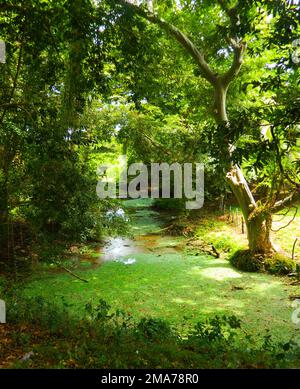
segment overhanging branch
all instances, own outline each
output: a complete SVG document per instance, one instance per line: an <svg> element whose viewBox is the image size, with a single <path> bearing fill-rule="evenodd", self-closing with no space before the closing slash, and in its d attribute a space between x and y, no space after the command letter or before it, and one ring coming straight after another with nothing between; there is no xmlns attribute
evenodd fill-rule
<svg viewBox="0 0 300 389"><path fill-rule="evenodd" d="M198 65L201 71L204 78L213 85L216 85L217 81L217 74L211 69L209 65L206 61L203 54L188 37L188 36L181 31L173 25L149 11L143 9L139 6L131 3L126 0L116 0L121 4L129 7L135 11L139 15L151 22L158 25L173 36L181 45L193 58Z"/></svg>
<svg viewBox="0 0 300 389"><path fill-rule="evenodd" d="M294 192L285 198L281 200L276 202L271 209L272 213L273 213L285 208L287 204L291 203L296 193L297 192Z"/></svg>

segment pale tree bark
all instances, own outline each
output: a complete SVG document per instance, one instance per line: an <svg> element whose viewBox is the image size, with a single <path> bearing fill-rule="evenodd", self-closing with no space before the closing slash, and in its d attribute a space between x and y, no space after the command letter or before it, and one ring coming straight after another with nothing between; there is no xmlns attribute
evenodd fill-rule
<svg viewBox="0 0 300 389"><path fill-rule="evenodd" d="M234 166L227 174L226 179L242 211L244 219L246 224L249 249L254 252L263 253L269 253L275 251L274 245L271 240L270 234L272 223L272 218L271 213L259 209L246 180L241 170L238 166Z"/></svg>
<svg viewBox="0 0 300 389"><path fill-rule="evenodd" d="M170 23L159 17L149 10L142 8L133 0L119 0L119 3L133 8L136 13L149 21L158 25L177 40L177 41L195 61L201 71L201 76L209 82L213 88L214 92L214 116L217 123L224 123L229 125L229 121L226 107L228 89L231 83L238 75L242 66L245 52L247 47L245 42L237 38L228 38L227 40L234 53L231 67L223 74L219 74L213 70L207 62L203 53L192 41L186 34ZM266 210L261 210L254 198L240 167L231 165L226 176L226 180L230 187L242 211L246 223L249 248L252 252L269 253L275 250L270 237L270 233L272 222L271 212L266 212ZM233 23L237 17L234 7L230 9L227 8L222 0L218 0L219 4ZM228 148L228 159L230 159L233 150L233 146L227 142Z"/></svg>

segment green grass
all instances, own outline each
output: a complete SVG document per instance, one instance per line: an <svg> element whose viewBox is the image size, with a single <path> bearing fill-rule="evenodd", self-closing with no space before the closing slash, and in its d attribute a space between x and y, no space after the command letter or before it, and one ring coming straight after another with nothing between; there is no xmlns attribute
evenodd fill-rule
<svg viewBox="0 0 300 389"><path fill-rule="evenodd" d="M280 214L274 216L273 221L273 231L280 230L273 233L274 242L280 246L287 254L291 255L294 242L297 236L299 238L298 243L295 250L296 257L300 262L300 205L297 206L297 213L295 219L285 228L281 228L288 224L292 219L295 212L295 208L291 208L288 213L284 216L279 215L286 213L283 211L281 211Z"/></svg>
<svg viewBox="0 0 300 389"><path fill-rule="evenodd" d="M201 238L202 241L208 243L212 243L218 250L228 252L232 252L236 251L240 249L245 249L247 245L246 235L241 233L237 228L232 225L228 224L224 221L222 217L217 218L217 215L209 214L201 218L199 223L197 223L196 234L197 237Z"/></svg>
<svg viewBox="0 0 300 389"><path fill-rule="evenodd" d="M0 334L5 340L1 350L4 359L0 358L0 367L21 368L181 368L270 368L298 367L299 362L299 349L294 341L279 342L262 332L258 340L246 335L239 319L234 316L217 316L197 322L194 326L188 325L183 317L181 326L171 325L166 320L151 318L143 318L138 321L124 311L114 310L103 300L95 304L88 304L85 316L79 321L70 315L65 304L63 308L47 302L41 298L26 299L16 295L9 302L8 319L13 327L0 327ZM33 355L26 361L20 361L19 356L32 351Z"/></svg>
<svg viewBox="0 0 300 389"><path fill-rule="evenodd" d="M76 315L81 315L87 302L91 300L96 301L101 298L107 301L114 309L119 308L131 313L135 318L148 317L162 317L174 323L180 323L185 315L192 323L209 316L213 316L217 314L234 314L241 318L247 329L252 333L257 333L269 328L278 338L287 338L291 336L300 336L300 329L291 322L292 307L289 295L296 294L300 291L298 287L288 285L286 279L263 274L252 274L239 272L232 268L226 260L213 258L206 256L184 256L173 254L158 257L153 254L137 254L137 264L127 266L121 263L108 262L94 270L89 270L79 273L90 282L86 284L65 274L48 274L38 280L33 281L26 287L26 295L31 296L39 295L56 303L64 303L70 304L69 309Z"/></svg>
<svg viewBox="0 0 300 389"><path fill-rule="evenodd" d="M207 211L206 209L200 210L199 214L200 218L196 222L196 236L200 237L205 242L212 242L216 248L221 250L233 252L247 248L247 244L246 233L242 234L241 231L241 213L237 208L232 208L232 213L235 219L233 223L228 221L228 214L221 216L219 212L215 212ZM299 239L295 251L295 259L300 260L300 205L297 205L289 209L288 212L284 210L273 216L272 238L276 246L286 252L287 255L291 257L293 245L297 236ZM296 207L297 209L297 213L293 221L292 220L294 216ZM238 215L238 221L236 221L236 211Z"/></svg>
<svg viewBox="0 0 300 389"><path fill-rule="evenodd" d="M75 272L88 280L86 284L64 272L43 270L32 277L25 289L26 296L41 296L58 304L67 304L69 311L76 316L82 316L86 304L90 301L105 300L115 309L121 308L136 318L149 317L162 318L174 323L181 323L183 317L188 317L188 321L192 323L217 314L237 315L242 321L246 330L253 334L259 334L267 328L279 339L286 339L293 337L300 340L300 327L292 323L291 316L293 311L291 296L300 295L300 286L290 286L290 279L286 277L276 277L267 274L245 273L232 268L226 258L216 259L210 256L190 254L186 251L169 253L163 248L178 244L178 238L158 236L154 250L135 254L136 263L131 265L110 261L97 267L79 266ZM243 247L245 239L237 230L220 219L211 220L207 217L200 222L197 234L204 240L213 242L222 249L231 246L235 248ZM135 235L158 231L162 224L156 213L148 208L149 204L141 200L132 200L125 205L131 208L138 207L137 212L132 221Z"/></svg>

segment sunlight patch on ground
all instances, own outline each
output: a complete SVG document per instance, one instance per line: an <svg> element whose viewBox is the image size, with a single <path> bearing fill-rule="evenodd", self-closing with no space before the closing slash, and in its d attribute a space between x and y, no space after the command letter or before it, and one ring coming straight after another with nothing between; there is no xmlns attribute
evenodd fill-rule
<svg viewBox="0 0 300 389"><path fill-rule="evenodd" d="M283 288L283 287L282 283L277 282L272 280L272 282L262 282L255 284L252 285L253 291L258 292L265 292L271 289L278 288Z"/></svg>
<svg viewBox="0 0 300 389"><path fill-rule="evenodd" d="M197 302L193 301L194 300L180 298L176 298L172 300L174 302L180 304L186 304L194 306L198 305L197 304Z"/></svg>
<svg viewBox="0 0 300 389"><path fill-rule="evenodd" d="M221 281L226 280L224 279L240 278L243 276L242 275L233 269L226 267L211 267L204 269L202 269L198 267L193 267L190 271L189 273L192 274L199 275L216 280Z"/></svg>
<svg viewBox="0 0 300 389"><path fill-rule="evenodd" d="M214 315L235 314L242 319L244 328L251 333L261 333L267 328L278 338L286 340L296 335L299 336L300 328L295 327L291 320L292 309L290 295L299 295L300 287L288 285L290 281L282 277L275 277L267 274L239 272L235 269L223 258L218 259L201 253L191 254L181 248L182 237L164 236L152 234L163 224L155 214L145 208L141 212L140 208L135 214L133 205L131 214L132 224L138 229L122 247L122 258L133 258L127 250L135 249L134 257L136 261L133 266L126 266L122 263L111 261L104 261L103 265L88 269L75 268L76 273L89 282L85 283L63 272L45 272L31 278L24 292L27 296L40 296L60 304L68 303L68 309L75 315L81 317L84 313L87 302L92 301L96 304L103 298L115 309L122 309L138 319L142 317L162 317L172 323L181 323L183 317L189 317L189 322L193 323ZM99 256L99 250L94 254Z"/></svg>

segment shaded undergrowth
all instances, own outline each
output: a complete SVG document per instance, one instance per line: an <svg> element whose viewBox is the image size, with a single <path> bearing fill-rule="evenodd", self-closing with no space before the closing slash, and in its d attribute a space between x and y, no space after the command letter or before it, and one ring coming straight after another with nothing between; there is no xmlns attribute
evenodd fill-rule
<svg viewBox="0 0 300 389"><path fill-rule="evenodd" d="M21 348L26 357L10 363L9 367L28 368L53 367L64 368L251 368L290 367L296 365L300 355L298 346L292 342L276 343L267 332L261 336L260 342L254 341L251 336L244 333L240 320L235 316L217 316L197 323L192 326L183 320L181 325L170 325L167 321L157 318L144 318L137 320L122 310L114 310L102 299L97 304L89 303L85 306L85 316L80 320L75 320L68 312L68 306L58 307L41 298L24 299L19 296L11 296L9 302L8 319L15 329L11 335L13 339L9 348L16 347ZM11 351L2 347L2 355Z"/></svg>

